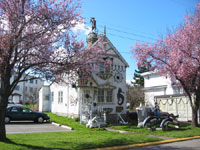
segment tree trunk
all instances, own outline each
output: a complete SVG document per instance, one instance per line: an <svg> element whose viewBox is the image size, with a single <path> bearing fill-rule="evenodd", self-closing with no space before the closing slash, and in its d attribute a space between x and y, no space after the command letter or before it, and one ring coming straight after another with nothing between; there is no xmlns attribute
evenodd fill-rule
<svg viewBox="0 0 200 150"><path fill-rule="evenodd" d="M194 100L194 103L192 107L192 126L195 127L199 127L198 122L198 114L199 106L200 94L199 93L195 93L195 97L196 96Z"/></svg>
<svg viewBox="0 0 200 150"><path fill-rule="evenodd" d="M7 78L7 80L1 79L0 97L0 141L6 141L6 136L5 121L5 116L7 107L9 94L10 90L9 85L10 87L10 78Z"/></svg>
<svg viewBox="0 0 200 150"><path fill-rule="evenodd" d="M0 96L0 141L5 141L6 139L6 135L5 122L5 118L6 108L8 100L9 99L6 100L2 95L1 93Z"/></svg>
<svg viewBox="0 0 200 150"><path fill-rule="evenodd" d="M196 108L192 108L192 126L194 127L198 127L198 112Z"/></svg>

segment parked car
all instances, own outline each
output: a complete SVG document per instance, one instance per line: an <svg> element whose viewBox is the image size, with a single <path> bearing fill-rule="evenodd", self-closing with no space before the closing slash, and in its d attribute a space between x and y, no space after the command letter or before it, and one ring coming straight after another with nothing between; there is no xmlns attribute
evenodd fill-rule
<svg viewBox="0 0 200 150"><path fill-rule="evenodd" d="M8 107L17 105L18 106L23 106L21 104L17 104L13 102L8 102L7 108Z"/></svg>
<svg viewBox="0 0 200 150"><path fill-rule="evenodd" d="M19 121L32 120L32 121L41 123L45 121L45 120L47 121L51 118L47 115L49 114L47 114L39 112L35 112L32 110L26 107L18 105L14 105L12 106L8 106L7 109L5 119L5 123L9 123L11 121Z"/></svg>

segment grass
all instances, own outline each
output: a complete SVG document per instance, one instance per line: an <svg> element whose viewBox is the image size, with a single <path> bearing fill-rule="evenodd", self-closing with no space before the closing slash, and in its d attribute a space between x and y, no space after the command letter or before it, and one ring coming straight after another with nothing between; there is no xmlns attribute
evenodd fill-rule
<svg viewBox="0 0 200 150"><path fill-rule="evenodd" d="M9 134L7 135L8 141L6 142L0 142L0 149L3 150L59 150L78 150L95 148L104 147L124 145L150 142L157 141L161 140L161 139L153 137L143 136L136 134L123 134L115 132L112 132L106 131L102 129L101 130L97 129L88 129L83 125L82 125L74 119L67 118L65 117L61 117L51 113L49 113L51 120L57 122L57 123L67 125L75 129L74 131L68 132L33 133L27 134Z"/></svg>
<svg viewBox="0 0 200 150"><path fill-rule="evenodd" d="M155 135L169 137L179 138L195 136L199 136L200 134L200 128L194 128L190 125L186 124L182 124L180 129L176 129L168 131L164 131L160 130L152 131L145 128L139 128L135 125L131 125L115 126L111 126L111 128L119 130L130 131L145 135L150 135L148 134Z"/></svg>
<svg viewBox="0 0 200 150"><path fill-rule="evenodd" d="M78 131L82 130L81 131L85 130L83 131L88 130L86 131L90 130L87 128L86 129L84 124L82 125L80 125L80 123L77 118L72 119L72 118L65 117L56 115L57 114L50 113L46 113L50 116L50 120L53 122L55 122L59 124L64 125L71 127L76 130Z"/></svg>
<svg viewBox="0 0 200 150"><path fill-rule="evenodd" d="M82 132L79 131L75 132L65 132L45 133L23 134L13 134L8 135L8 137L10 141L6 143L4 143L0 142L0 149L3 150L22 150L20 149L27 150L31 150L35 149L40 150L49 150L53 149L64 150L79 150L91 148L104 147L111 146L124 145L149 142L158 140L157 138L153 138L132 134L121 134L114 132L102 131Z"/></svg>

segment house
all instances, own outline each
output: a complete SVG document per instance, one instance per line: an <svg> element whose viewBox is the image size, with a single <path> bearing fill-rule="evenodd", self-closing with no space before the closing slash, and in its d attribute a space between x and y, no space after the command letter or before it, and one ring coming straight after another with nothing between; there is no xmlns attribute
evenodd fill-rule
<svg viewBox="0 0 200 150"><path fill-rule="evenodd" d="M35 103L36 98L38 98L39 93L39 89L44 85L44 81L40 79L35 79L26 81L23 82L19 82L16 86L14 90L9 98L9 101L11 101L15 103L19 103L21 102L25 103L27 102L32 103L34 101ZM18 77L14 74L13 74L10 81L13 82L14 79ZM23 78L25 75L22 77ZM29 77L30 79L30 76Z"/></svg>
<svg viewBox="0 0 200 150"><path fill-rule="evenodd" d="M161 110L161 111L166 112L172 113L176 115L179 115L179 120L184 121L191 121L192 119L192 110L190 104L189 99L184 92L184 90L176 85L176 79L172 80L167 76L162 76L155 72L146 72L141 75L144 77L144 86L145 100L145 104L149 106L153 107L155 102L157 102Z"/></svg>
<svg viewBox="0 0 200 150"><path fill-rule="evenodd" d="M126 114L126 69L128 66L128 64L120 54L104 33L104 39L106 43L105 48L108 53L109 54L105 57L109 57L112 61L112 65L109 66L110 69L105 68L105 64L100 64L99 71L98 73L92 73L92 76L89 80L80 78L76 81L77 85L65 85L54 83L49 86L42 87L40 91L40 96L39 111L49 111L71 117L80 117L80 120L87 122L91 118L95 117L97 115L101 116L106 114L106 122L115 122L125 114ZM96 32L90 32L87 39L87 48L97 45L99 41L98 36Z"/></svg>

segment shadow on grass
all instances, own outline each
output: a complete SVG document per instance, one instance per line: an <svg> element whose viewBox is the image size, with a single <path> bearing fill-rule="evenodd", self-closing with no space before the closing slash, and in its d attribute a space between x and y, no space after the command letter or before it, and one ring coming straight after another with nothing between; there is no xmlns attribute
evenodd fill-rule
<svg viewBox="0 0 200 150"><path fill-rule="evenodd" d="M110 139L97 144L97 143L90 141L92 142L79 143L75 144L71 144L71 147L69 148L50 147L36 146L35 145L21 144L14 142L11 140L7 139L5 142L5 143L10 144L16 145L18 146L22 146L19 148L23 149L34 150L81 150L86 149L101 148L105 147L120 146L125 145L134 144L137 142L133 142L131 139L130 141L126 139ZM68 142L61 142L64 144L68 144ZM143 141L139 142L142 143L143 143Z"/></svg>
<svg viewBox="0 0 200 150"><path fill-rule="evenodd" d="M109 147L116 146L120 146L124 145L135 144L133 141L131 142L126 139L111 139L106 141L99 143L101 144L96 144L92 142L90 142L79 144L75 147L74 146L74 150L90 149L99 148Z"/></svg>
<svg viewBox="0 0 200 150"><path fill-rule="evenodd" d="M11 144L19 146L21 146L25 147L30 150L70 150L72 149L58 148L45 147L39 146L25 144L22 144L16 143L9 139L5 139L7 140L3 143Z"/></svg>

